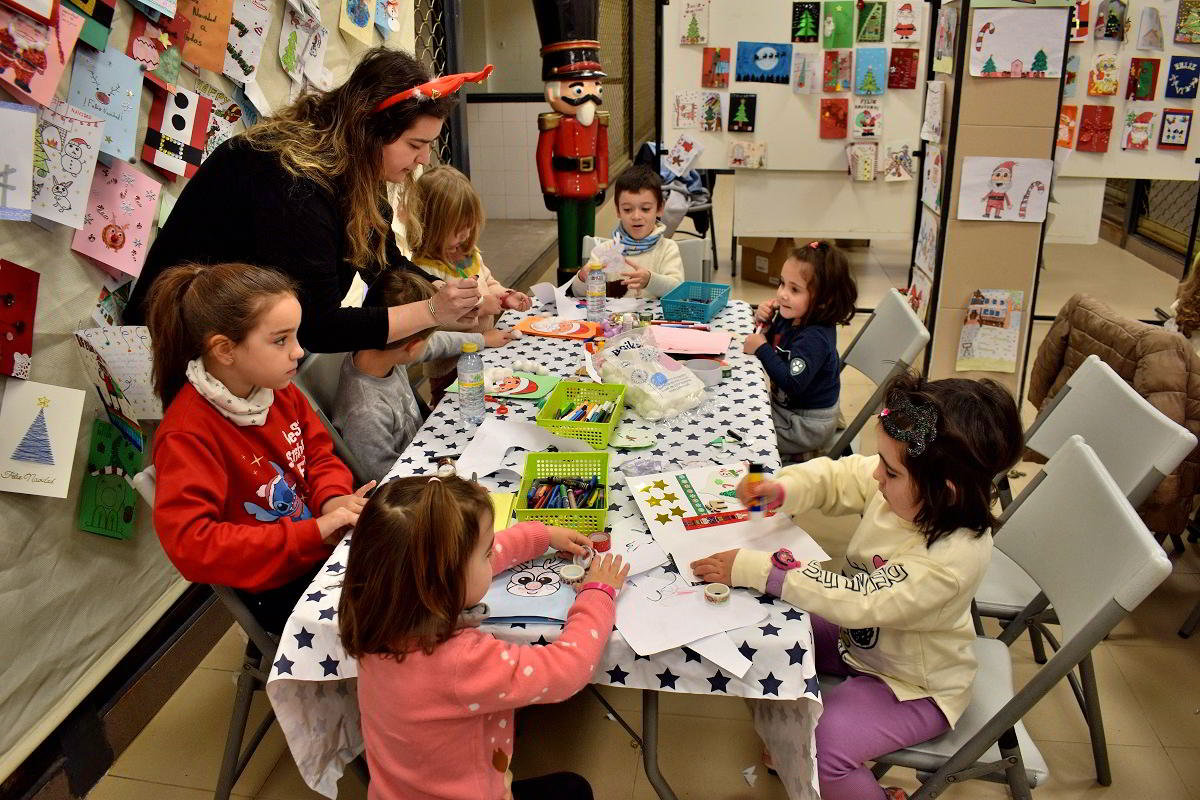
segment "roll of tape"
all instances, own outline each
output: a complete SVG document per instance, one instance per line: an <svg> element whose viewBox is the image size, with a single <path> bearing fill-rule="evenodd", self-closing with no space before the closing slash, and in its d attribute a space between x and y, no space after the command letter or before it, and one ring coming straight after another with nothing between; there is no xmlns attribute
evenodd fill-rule
<svg viewBox="0 0 1200 800"><path fill-rule="evenodd" d="M728 602L731 593L730 589L727 585L719 583L707 584L704 591L705 600L710 603L719 605Z"/></svg>
<svg viewBox="0 0 1200 800"><path fill-rule="evenodd" d="M591 534L589 537L592 543L592 547L596 553L601 553L608 552L611 547L611 538L609 534L600 532Z"/></svg>
<svg viewBox="0 0 1200 800"><path fill-rule="evenodd" d="M573 564L581 567L586 570L590 565L595 553L594 548L585 546L585 552L581 555L574 556L572 560Z"/></svg>
<svg viewBox="0 0 1200 800"><path fill-rule="evenodd" d="M586 571L584 567L573 563L562 566L559 571L562 582L569 586L576 587L582 584Z"/></svg>

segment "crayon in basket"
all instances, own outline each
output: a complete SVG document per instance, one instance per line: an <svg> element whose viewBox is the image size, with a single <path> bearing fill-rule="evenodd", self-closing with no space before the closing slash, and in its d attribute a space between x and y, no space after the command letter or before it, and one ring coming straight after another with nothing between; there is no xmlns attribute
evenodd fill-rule
<svg viewBox="0 0 1200 800"><path fill-rule="evenodd" d="M556 415L557 420L573 422L606 423L610 421L616 404L611 401L602 403L582 401L580 402L573 402L562 408Z"/></svg>
<svg viewBox="0 0 1200 800"><path fill-rule="evenodd" d="M593 509L602 508L604 503L604 487L599 485L598 479L594 476L589 479L559 478L540 478L533 481L526 497L526 507L536 509Z"/></svg>

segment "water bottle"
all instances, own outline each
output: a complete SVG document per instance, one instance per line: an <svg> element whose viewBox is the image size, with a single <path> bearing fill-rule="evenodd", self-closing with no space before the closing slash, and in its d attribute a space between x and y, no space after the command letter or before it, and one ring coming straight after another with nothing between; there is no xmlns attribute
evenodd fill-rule
<svg viewBox="0 0 1200 800"><path fill-rule="evenodd" d="M461 348L462 354L458 360L457 371L459 386L459 402L462 421L466 426L475 427L484 422L485 410L483 371L483 363L476 342L465 342Z"/></svg>
<svg viewBox="0 0 1200 800"><path fill-rule="evenodd" d="M588 321L598 323L603 321L606 315L606 277L603 267L596 265L588 273L586 286L587 304L587 311L586 316Z"/></svg>

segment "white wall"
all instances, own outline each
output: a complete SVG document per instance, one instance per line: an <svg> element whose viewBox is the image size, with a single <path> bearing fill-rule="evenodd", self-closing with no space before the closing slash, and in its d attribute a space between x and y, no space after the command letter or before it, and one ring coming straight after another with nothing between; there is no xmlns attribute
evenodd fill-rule
<svg viewBox="0 0 1200 800"><path fill-rule="evenodd" d="M543 101L523 103L502 103L480 102L468 103L467 110L471 179L481 195L487 216L493 219L550 219L555 216L545 209L535 164L535 154L537 139L537 115L549 109Z"/></svg>

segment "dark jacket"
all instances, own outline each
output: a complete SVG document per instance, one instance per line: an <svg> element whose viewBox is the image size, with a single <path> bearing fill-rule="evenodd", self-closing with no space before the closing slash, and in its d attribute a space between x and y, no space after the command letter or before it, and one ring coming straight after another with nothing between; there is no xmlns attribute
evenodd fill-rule
<svg viewBox="0 0 1200 800"><path fill-rule="evenodd" d="M831 326L811 326L797 325L777 314L765 333L767 341L756 350L755 354L762 363L771 379L773 401L789 410L820 409L829 408L837 404L840 391L840 370L835 327Z"/></svg>

